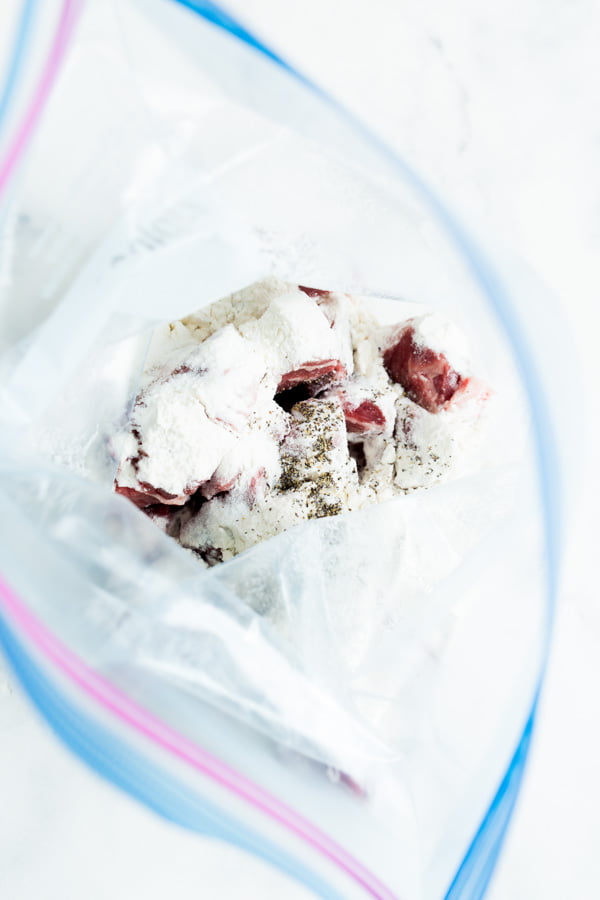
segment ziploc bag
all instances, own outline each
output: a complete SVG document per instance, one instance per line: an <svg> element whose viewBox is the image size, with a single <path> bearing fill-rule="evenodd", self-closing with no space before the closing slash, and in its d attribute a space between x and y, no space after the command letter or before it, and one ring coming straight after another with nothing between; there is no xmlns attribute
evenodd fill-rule
<svg viewBox="0 0 600 900"><path fill-rule="evenodd" d="M532 342L531 311L514 303L473 244L440 203L397 157L215 5L191 4L202 16L173 3L120 4L117 18L102 4L87 7L64 71L6 208L0 263L3 325L1 470L3 538L0 553L3 646L27 690L55 730L95 768L169 819L260 855L325 897L480 898L491 875L521 780L547 646L556 555L556 474L547 404L540 382L545 350ZM361 294L378 310L384 297L442 311L468 334L478 370L495 389L494 416L477 471L454 482L356 513L300 526L207 573L112 488L115 467L153 326L179 317L256 280L272 275L288 281Z"/></svg>

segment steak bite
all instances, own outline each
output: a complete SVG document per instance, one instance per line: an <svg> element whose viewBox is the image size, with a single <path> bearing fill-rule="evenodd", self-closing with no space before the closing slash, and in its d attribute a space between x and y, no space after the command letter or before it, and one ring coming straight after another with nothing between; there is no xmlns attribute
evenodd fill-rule
<svg viewBox="0 0 600 900"><path fill-rule="evenodd" d="M440 336L436 332L436 327L441 321L441 328L447 332L456 331L439 317L431 315L409 320L399 328L394 329L383 352L383 359L385 368L392 381L402 386L410 399L431 413L437 413L448 406L457 392L465 389L469 378L452 366L445 353L435 348Z"/></svg>
<svg viewBox="0 0 600 900"><path fill-rule="evenodd" d="M226 494L221 494L199 508L199 512L181 527L180 542L186 547L196 549L209 565L228 559L259 542L307 519L335 515L349 508L358 488L356 467L349 454L343 412L339 404L331 400L310 399L296 404L290 413L290 428L280 447L280 476L275 484L269 485L266 473L258 485L252 480L245 490L240 482ZM220 557L215 556L216 548L221 552Z"/></svg>
<svg viewBox="0 0 600 900"><path fill-rule="evenodd" d="M385 416L379 406L373 400L363 400L358 406L354 407L348 404L344 405L346 424L348 432L361 434L372 433L379 433L384 430L386 422Z"/></svg>
<svg viewBox="0 0 600 900"><path fill-rule="evenodd" d="M326 392L322 396L329 398L334 398L340 403L344 413L346 428L349 436L361 435L365 436L383 434L391 435L395 418L395 392L387 385L383 389L378 385L374 386L366 378L351 378L341 385Z"/></svg>
<svg viewBox="0 0 600 900"><path fill-rule="evenodd" d="M259 318L240 326L241 333L260 347L276 380L275 388L280 391L303 382L310 382L322 378L342 380L352 370L352 360L346 349L342 347L339 337L315 301L299 290L293 289L276 298Z"/></svg>
<svg viewBox="0 0 600 900"><path fill-rule="evenodd" d="M332 399L311 399L297 404L291 411L291 428L281 447L282 474L279 484L279 490L293 489L308 481L318 483L330 494L335 488L343 499L347 499L357 485L356 468L349 455L344 415L340 404Z"/></svg>
<svg viewBox="0 0 600 900"><path fill-rule="evenodd" d="M277 387L277 393L289 390L300 385L313 385L319 389L332 382L342 382L347 375L346 369L340 361L335 359L307 362L298 368L284 374L281 378Z"/></svg>
<svg viewBox="0 0 600 900"><path fill-rule="evenodd" d="M231 447L235 439L234 434L223 425L211 421L195 393L193 375L187 373L176 378L154 384L138 398L133 411L133 426L131 434L133 450L122 462L116 475L116 491L123 493L134 491L137 505L142 505L142 496L148 497L148 505L156 502L171 505L182 505L205 482L211 478L226 451Z"/></svg>
<svg viewBox="0 0 600 900"><path fill-rule="evenodd" d="M267 367L264 358L254 345L242 337L232 325L227 325L200 344L184 348L170 357L170 370L149 384L136 400L133 412L130 440L134 442L133 449L120 466L116 479L116 491L127 495L142 507L156 502L182 506L191 494L206 483L212 482L211 491L218 486L212 480L225 455L232 450L238 433L244 429L254 411L267 407L271 402L270 391L265 382Z"/></svg>

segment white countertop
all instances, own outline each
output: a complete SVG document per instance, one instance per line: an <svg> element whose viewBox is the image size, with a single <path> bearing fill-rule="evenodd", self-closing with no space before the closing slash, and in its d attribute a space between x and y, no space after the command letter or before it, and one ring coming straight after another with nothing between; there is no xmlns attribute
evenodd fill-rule
<svg viewBox="0 0 600 900"><path fill-rule="evenodd" d="M596 372L600 249L600 104L600 7L595 0L508 0L500 5L468 0L427 0L419 5L403 0L278 3L268 0L231 3L286 53L397 143L417 168L473 221L483 221L532 265L562 301L583 361L582 382L591 388L586 404L589 432L583 443L593 452L599 431ZM201 840L163 822L97 778L62 748L0 671L0 896L15 900L85 900L173 897L179 898L301 898L307 893L232 849ZM600 733L597 692L600 681L600 617L595 561L600 479L589 460L577 516L571 524L554 650L525 784L506 847L489 895L491 900L595 900L600 894Z"/></svg>

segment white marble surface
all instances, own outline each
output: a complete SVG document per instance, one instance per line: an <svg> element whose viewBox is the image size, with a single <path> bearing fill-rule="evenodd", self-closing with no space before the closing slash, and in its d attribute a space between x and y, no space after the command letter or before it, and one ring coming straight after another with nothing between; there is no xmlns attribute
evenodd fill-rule
<svg viewBox="0 0 600 900"><path fill-rule="evenodd" d="M527 779L505 851L490 892L490 900L595 900L600 894L600 734L597 693L600 676L600 617L596 579L596 511L600 503L600 480L594 468L599 429L595 371L600 273L600 108L596 99L600 82L600 7L595 0L509 0L499 5L475 0L427 0L419 5L405 0L280 3L271 0L233 2L260 31L394 141L433 184L474 222L481 222L528 260L557 294L570 321L582 361L588 434L580 439L585 488L570 529L554 650ZM203 842L160 821L92 775L65 752L0 675L0 896L17 900L80 900L174 897L299 899L307 894L259 864L231 850Z"/></svg>

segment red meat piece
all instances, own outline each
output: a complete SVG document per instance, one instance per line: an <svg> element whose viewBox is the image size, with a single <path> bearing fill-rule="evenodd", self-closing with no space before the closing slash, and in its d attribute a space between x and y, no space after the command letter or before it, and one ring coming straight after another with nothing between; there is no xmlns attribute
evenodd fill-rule
<svg viewBox="0 0 600 900"><path fill-rule="evenodd" d="M384 430L386 422L384 414L374 401L366 400L353 408L347 401L343 401L343 407L346 423L347 431L351 433L371 433L375 434L380 433Z"/></svg>
<svg viewBox="0 0 600 900"><path fill-rule="evenodd" d="M386 424L386 418L380 407L372 400L366 399L359 402L355 399L350 399L352 395L352 388L349 389L350 396L343 385L342 387L331 389L325 396L335 398L341 403L345 418L347 432L354 434L378 434L384 431Z"/></svg>
<svg viewBox="0 0 600 900"><path fill-rule="evenodd" d="M308 296L312 298L325 298L329 296L330 292L326 290L307 287L302 285L298 285L298 288Z"/></svg>
<svg viewBox="0 0 600 900"><path fill-rule="evenodd" d="M120 485L115 480L115 492L124 495L140 508L145 508L157 503L172 506L181 506L185 504L189 497L197 488L198 486L187 488L183 495L178 496L156 487L144 481L137 482L142 490Z"/></svg>
<svg viewBox="0 0 600 900"><path fill-rule="evenodd" d="M401 330L395 343L384 352L383 359L385 367L391 379L402 386L410 399L431 413L436 413L445 408L459 390L466 388L468 381L452 368L444 354L438 353L429 348L420 346L414 341L414 327L408 326Z"/></svg>
<svg viewBox="0 0 600 900"><path fill-rule="evenodd" d="M300 367L285 374L281 378L277 390L278 393L293 388L298 385L319 381L323 384L343 380L347 374L345 366L338 360L333 359L319 361L307 362Z"/></svg>
<svg viewBox="0 0 600 900"><path fill-rule="evenodd" d="M225 480L214 475L200 488L200 493L205 499L210 500L218 494L227 492L234 486L239 476L237 473L232 479Z"/></svg>

